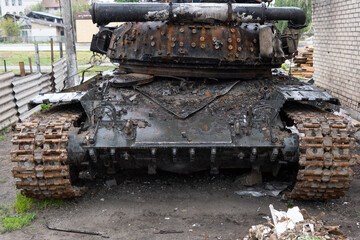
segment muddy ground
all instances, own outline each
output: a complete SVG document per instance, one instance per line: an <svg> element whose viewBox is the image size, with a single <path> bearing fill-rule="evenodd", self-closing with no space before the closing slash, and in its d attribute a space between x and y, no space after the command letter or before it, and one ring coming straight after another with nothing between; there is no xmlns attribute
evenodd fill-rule
<svg viewBox="0 0 360 240"><path fill-rule="evenodd" d="M308 202L284 200L279 197L245 197L239 196L233 193L241 187L233 183L237 173L226 172L214 177L204 173L186 176L169 174L162 174L155 176L128 173L122 177L119 185L110 189L100 180L90 186L89 191L83 197L67 201L63 206L50 208L37 213L37 218L29 227L13 232L0 235L0 239L65 239L101 239L101 237L47 230L43 223L44 218L48 221L50 226L100 232L114 239L240 239L245 236L252 225L266 223L263 217L270 215L269 204L274 204L276 209L286 210L289 203L307 209L310 214L315 216L323 210L326 214L324 219L328 225L341 225L344 232L348 235L348 239L360 239L360 219L355 212L360 210L360 173L358 165L355 169L356 174L350 191L347 196L340 199L323 202ZM9 160L9 154L11 149L10 136L7 136L5 141L0 141L0 204L7 204L14 201L16 192L14 182L11 173L12 164ZM183 233L165 234L155 234L162 230L170 230L183 231Z"/></svg>

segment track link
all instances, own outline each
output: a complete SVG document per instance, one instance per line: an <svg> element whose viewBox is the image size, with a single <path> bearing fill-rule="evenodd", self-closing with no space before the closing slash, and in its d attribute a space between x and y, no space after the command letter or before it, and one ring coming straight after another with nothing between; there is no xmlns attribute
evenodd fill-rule
<svg viewBox="0 0 360 240"><path fill-rule="evenodd" d="M291 107L291 108L285 111L289 117L294 121L300 134L300 147L299 170L297 176L297 181L289 197L291 198L309 200L320 200L335 199L344 196L349 187L354 175L351 167L355 165L357 156L352 154L352 150L356 147L356 142L354 138L350 138L348 134L352 132L352 126L345 120L328 112L310 106L302 105Z"/></svg>
<svg viewBox="0 0 360 240"><path fill-rule="evenodd" d="M17 162L17 166L14 167L12 171L14 178L19 178L16 182L16 187L22 191L20 192L28 197L37 198L68 198L80 196L84 190L71 185L69 165L67 163L68 156L67 153L68 133L74 122L80 118L81 113L71 110L58 110L54 109L47 112L34 115L21 123L16 124L16 132L13 136L12 141L15 149L11 153L11 162Z"/></svg>

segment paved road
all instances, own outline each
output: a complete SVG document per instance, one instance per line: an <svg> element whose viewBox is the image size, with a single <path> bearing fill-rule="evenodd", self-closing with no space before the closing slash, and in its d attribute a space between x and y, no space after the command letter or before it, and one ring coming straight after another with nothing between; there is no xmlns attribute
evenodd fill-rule
<svg viewBox="0 0 360 240"><path fill-rule="evenodd" d="M22 44L0 44L0 51L34 51L35 48L33 43L28 43L30 44L24 43L20 43ZM89 51L90 49L90 43L82 43L80 44L76 44L76 50L79 51ZM39 44L39 51L50 51L50 44ZM54 43L54 49L55 51L59 51L59 45L58 43ZM63 44L63 48L65 51L65 44Z"/></svg>

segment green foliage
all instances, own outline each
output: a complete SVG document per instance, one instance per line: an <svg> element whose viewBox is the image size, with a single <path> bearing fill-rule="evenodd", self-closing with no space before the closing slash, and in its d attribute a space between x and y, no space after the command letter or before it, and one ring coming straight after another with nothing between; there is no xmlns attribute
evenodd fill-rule
<svg viewBox="0 0 360 240"><path fill-rule="evenodd" d="M0 233L8 232L20 229L23 227L28 226L36 216L35 211L43 210L52 206L60 206L64 204L64 200L60 199L47 199L41 200L30 198L24 196L17 192L15 202L8 206L0 205Z"/></svg>
<svg viewBox="0 0 360 240"><path fill-rule="evenodd" d="M14 210L18 213L21 213L29 211L32 207L34 203L34 199L30 198L28 198L25 196L19 193L17 193L16 196L16 200L13 206Z"/></svg>
<svg viewBox="0 0 360 240"><path fill-rule="evenodd" d="M7 215L0 218L0 233L9 232L20 229L25 226L28 226L36 216L36 214L34 213L22 213L18 215Z"/></svg>
<svg viewBox="0 0 360 240"><path fill-rule="evenodd" d="M45 199L41 200L35 200L35 208L38 210L43 210L49 208L53 206L60 206L64 204L65 203L64 200L60 199Z"/></svg>
<svg viewBox="0 0 360 240"><path fill-rule="evenodd" d="M310 29L310 28L312 21L312 8L311 4L312 0L276 0L273 6L277 7L281 7L292 6L301 8L305 13L306 15L306 25L309 26L303 29L302 28L302 32L305 32ZM278 29L282 32L286 27L287 25L287 21L281 21L276 24L276 25Z"/></svg>
<svg viewBox="0 0 360 240"><path fill-rule="evenodd" d="M288 203L287 206L287 208L293 208L294 206L294 204L292 203Z"/></svg>
<svg viewBox="0 0 360 240"><path fill-rule="evenodd" d="M9 131L8 127L6 127L0 130L0 142L5 140L5 138L7 134Z"/></svg>
<svg viewBox="0 0 360 240"><path fill-rule="evenodd" d="M74 12L83 11L88 11L90 7L90 4L88 2L80 1L73 0L72 3L72 10L74 15Z"/></svg>
<svg viewBox="0 0 360 240"><path fill-rule="evenodd" d="M48 104L42 104L41 107L41 111L44 111L52 106L51 105L50 103Z"/></svg>
<svg viewBox="0 0 360 240"><path fill-rule="evenodd" d="M43 6L41 3L37 3L39 4L32 5L24 9L26 10L24 11L25 13L26 14L32 11L44 12L45 10L44 4Z"/></svg>
<svg viewBox="0 0 360 240"><path fill-rule="evenodd" d="M20 27L17 23L17 22L12 19L13 18L7 17L6 18L2 18L0 22L0 27L4 32L6 36L18 36L20 32Z"/></svg>
<svg viewBox="0 0 360 240"><path fill-rule="evenodd" d="M360 220L360 211L355 211L355 213Z"/></svg>

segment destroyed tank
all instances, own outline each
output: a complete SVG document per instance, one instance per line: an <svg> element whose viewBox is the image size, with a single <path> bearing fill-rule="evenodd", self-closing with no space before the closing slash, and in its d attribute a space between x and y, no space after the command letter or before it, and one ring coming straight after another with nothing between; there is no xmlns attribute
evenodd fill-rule
<svg viewBox="0 0 360 240"><path fill-rule="evenodd" d="M93 179L98 176L119 174L120 170L144 168L151 174L156 174L158 170L184 174L199 171L208 171L212 174L218 174L222 169L231 168L248 169L253 176L261 177L261 173L268 172L274 175L289 167L294 169L294 185L287 197L310 200L322 200L342 197L348 189L354 174L350 167L357 161L351 150L355 147L355 140L349 136L352 130L351 122L331 113L340 108L338 99L313 85L271 70L280 67L286 58L291 58L296 51L301 29L305 27L306 17L302 9L291 7L271 7L266 2L246 0L228 1L175 1L169 2L115 3L94 3L90 10L94 24L98 24L99 32L93 36L91 51L105 55L113 62L120 65L114 71L102 74L82 84L60 93L42 94L32 100L31 104L52 103L51 108L18 124L13 139L14 149L11 154L11 160L18 163L13 170L13 176L18 179L15 186L27 196L37 198L69 198L81 195L85 189L76 185L78 179ZM281 34L275 25L276 21L288 21L287 28ZM118 22L118 27L110 27L106 24Z"/></svg>

